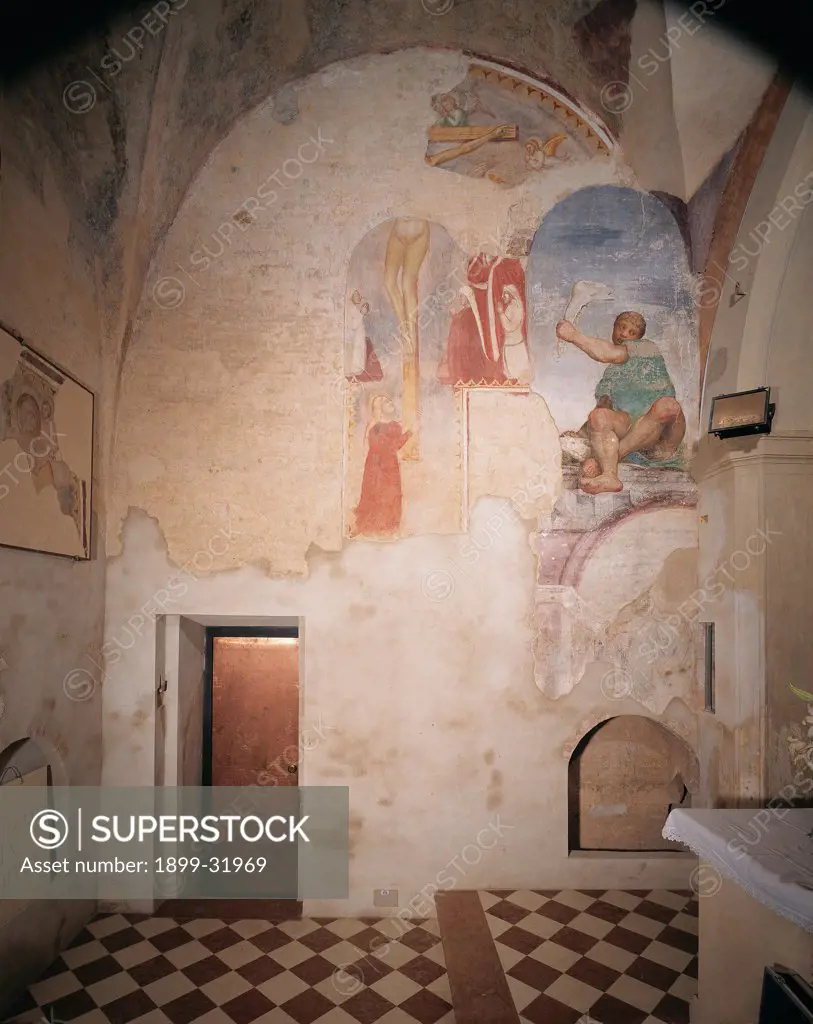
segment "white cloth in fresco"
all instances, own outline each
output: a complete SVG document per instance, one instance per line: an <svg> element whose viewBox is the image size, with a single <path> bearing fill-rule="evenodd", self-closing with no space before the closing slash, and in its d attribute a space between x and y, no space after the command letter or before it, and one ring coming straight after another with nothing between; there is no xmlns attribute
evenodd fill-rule
<svg viewBox="0 0 813 1024"><path fill-rule="evenodd" d="M667 817L662 837L685 844L704 861L738 884L753 897L807 931L813 932L813 837L813 809L793 809L778 807L761 809L718 809L674 810Z"/></svg>

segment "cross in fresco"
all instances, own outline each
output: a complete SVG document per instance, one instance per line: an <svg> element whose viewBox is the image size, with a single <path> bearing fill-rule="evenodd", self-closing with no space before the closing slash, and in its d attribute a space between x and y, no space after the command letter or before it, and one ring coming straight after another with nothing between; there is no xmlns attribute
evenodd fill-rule
<svg viewBox="0 0 813 1024"><path fill-rule="evenodd" d="M384 286L399 325L402 356L403 387L402 414L404 428L412 433L400 456L405 460L419 460L419 450L417 434L419 415L419 337L418 324L419 304L418 281L421 268L429 251L430 231L429 221L415 218L397 218L393 221L387 244L384 269Z"/></svg>

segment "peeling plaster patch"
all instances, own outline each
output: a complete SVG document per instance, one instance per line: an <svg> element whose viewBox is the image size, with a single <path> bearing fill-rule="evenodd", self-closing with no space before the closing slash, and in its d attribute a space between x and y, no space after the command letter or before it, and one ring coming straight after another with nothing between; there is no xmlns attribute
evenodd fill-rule
<svg viewBox="0 0 813 1024"><path fill-rule="evenodd" d="M600 638L603 634L602 624L592 612L592 608L582 600L572 587L550 586L537 586L535 595L533 652L535 665L535 677L538 688L548 698L559 699L567 695L583 679L590 660L600 651Z"/></svg>
<svg viewBox="0 0 813 1024"><path fill-rule="evenodd" d="M680 605L694 588L697 580L697 568L698 552L696 547L682 548L671 552L664 561L663 566L653 584L652 591L660 589L667 604L676 607Z"/></svg>
<svg viewBox="0 0 813 1024"><path fill-rule="evenodd" d="M651 587L633 601L624 606L606 632L600 659L619 674L606 696L612 696L612 689L620 690L619 695L629 697L656 715L663 713L670 702L679 697L691 702L700 710L697 688L697 642L693 620L680 612L695 589L697 574L697 549L687 548L674 550L665 560ZM696 608L691 607L697 618Z"/></svg>
<svg viewBox="0 0 813 1024"><path fill-rule="evenodd" d="M484 496L508 498L522 517L535 520L540 516L550 514L561 489L561 452L557 430L544 399L534 394L516 396L495 391L472 392L470 396L470 432L473 439L469 453L469 492L472 503Z"/></svg>
<svg viewBox="0 0 813 1024"><path fill-rule="evenodd" d="M534 622L536 633L533 649L537 687L548 697L560 700L585 678L590 666L600 661L604 666L603 699L631 698L658 715L673 696L695 688L696 644L690 622L676 612L695 589L697 523L695 510L681 507L629 515L605 534L600 533L574 587L555 584L536 586ZM536 548L540 558L545 558L547 535Z"/></svg>
<svg viewBox="0 0 813 1024"><path fill-rule="evenodd" d="M166 539L160 527L158 516L151 514L139 506L129 505L126 509L125 513L120 522L116 538L115 551L108 548L108 568L122 557L125 531L136 528L140 524L152 523L155 528L155 539L163 548L163 554L168 557L169 551Z"/></svg>
<svg viewBox="0 0 813 1024"><path fill-rule="evenodd" d="M694 509L670 508L630 517L608 535L594 551L583 571L578 589L581 597L589 603L594 614L607 626L616 615L618 607L636 599L652 585L672 550L697 548L697 516ZM606 584L608 580L614 580L612 588Z"/></svg>

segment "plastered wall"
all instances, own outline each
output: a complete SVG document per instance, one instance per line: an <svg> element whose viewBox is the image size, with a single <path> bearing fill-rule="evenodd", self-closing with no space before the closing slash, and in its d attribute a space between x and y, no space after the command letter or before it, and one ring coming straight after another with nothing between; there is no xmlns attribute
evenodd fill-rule
<svg viewBox="0 0 813 1024"><path fill-rule="evenodd" d="M589 523L560 501L582 502L563 466L559 434L587 415L601 367L557 351L553 324L564 312L571 281L554 279L539 225L559 201L593 187L581 227L629 206L645 223L670 275L667 300L643 298L690 420L689 446L696 437L694 323L681 305L687 267L667 212L644 206L621 151L563 161L513 184L426 164L427 131L436 121L430 97L461 85L471 63L459 55L413 50L341 64L302 82L287 100L297 115L280 125L278 100L261 106L214 151L154 265L125 369L116 433L110 520L105 682L105 784L154 778L153 683L155 668L154 614L303 617L303 729L321 720L325 739L304 753L302 783L351 785L352 841L351 894L331 912L371 911L373 887L397 888L406 903L490 823L501 822L499 844L466 869L466 885L586 884L597 869L567 852L567 765L574 745L598 721L622 713L654 716L694 748L697 706L694 647L641 656L633 636L678 606L693 583L696 531L691 478L677 470L630 470L623 497L585 495ZM364 429L367 399L390 389L399 419L409 415L399 381L402 352L386 350L394 320L376 291L386 249L374 231L401 216L432 224L421 295L439 295L438 282L480 250L525 238L527 336L535 370L530 384L474 391L462 421L454 390L437 383L461 279L421 325L420 461L400 460L404 515L394 536L352 533L364 472ZM358 382L347 373L349 319L356 289L369 301L382 379ZM601 877L616 884L686 883L683 862L642 857L608 862ZM567 664L548 665L567 628L589 634ZM571 581L544 575L561 542L569 546ZM263 210L245 202L276 170L275 197ZM587 313L586 329L609 332L613 316L602 308ZM242 209L254 210L245 230L217 231ZM619 279L613 315L639 295ZM562 616L562 636L551 635L551 614Z"/></svg>
<svg viewBox="0 0 813 1024"><path fill-rule="evenodd" d="M594 874L566 859L566 761L583 733L613 713L651 714L696 745L695 653L685 631L654 658L632 643L643 622L667 619L690 593L697 534L696 512L673 491L665 529L646 530L652 519L615 524L609 507L569 510L570 539L550 536L558 502L578 498L562 474L555 404L568 397L567 376L541 385L515 422L505 415L507 394L477 394L472 496L483 495L464 529L417 533L387 545L349 539L345 367L348 270L368 235L401 213L431 219L460 251L528 229L577 188L606 185L657 188L685 198L745 125L753 98L751 64L732 60L726 117L694 136L691 108L673 94L693 78L691 56L674 79L666 62L627 110L609 102L605 87L661 42L669 24L656 3L612 14L605 5L459 4L437 18L421 4L272 4L249 12L222 5L187 5L97 89L64 95L77 74L100 73L131 24L119 24L18 91L4 121L0 319L99 393L99 468L114 456L115 472L98 478L95 561L83 565L4 549L0 745L34 734L70 783L99 780L103 704L107 781L156 778L154 695L156 660L155 613L306 617L303 725L325 721L335 729L306 760L305 781L349 780L354 786L353 903L336 911L368 907L373 884L417 891L504 806L516 822L468 881L509 879L578 881ZM465 47L550 76L621 131L625 154L602 163L546 169L542 182L501 191L490 182L425 166L431 95L460 83L468 66L460 53L418 51L330 66L303 84L294 77L335 60L407 46ZM0 963L13 942L17 978L38 973L89 908L39 907L1 934ZM668 362L690 412L692 324L670 325ZM273 174L284 186L259 218L222 239L216 231ZM709 745L708 778L736 781L731 735ZM617 884L658 881L642 861L614 867ZM310 138L335 138L298 172L299 148ZM595 381L579 370L571 413L582 411ZM111 551L106 636L102 636L105 535ZM458 791L465 784L481 796L461 818ZM664 539L642 559L637 542L647 531ZM532 333L535 357L552 324L538 321ZM190 261L203 247L223 252L202 268ZM520 517L529 483L535 486L533 516ZM233 121L262 103L212 152ZM609 542L594 560L585 555L595 539ZM126 353L118 415L116 401L121 353Z"/></svg>
<svg viewBox="0 0 813 1024"><path fill-rule="evenodd" d="M104 611L104 536L99 528L102 506L99 502L94 529L94 560L87 562L5 548L0 553L0 750L29 736L38 747L36 765L50 763L56 784L95 785L100 781L102 754L101 694L87 675L73 671L88 657L99 659ZM4 165L0 196L3 215L3 244L0 253L0 322L95 391L101 384L100 333L96 310L94 271L75 244L69 212L44 153L32 166L18 150ZM84 903L41 901L29 904L0 929L0 1006L11 993L15 978L42 972L94 910ZM6 487L20 486L19 462L3 468ZM12 104L7 105L7 117L13 116Z"/></svg>
<svg viewBox="0 0 813 1024"><path fill-rule="evenodd" d="M811 475L811 432L801 340L809 316L801 285L809 265L811 180L813 156L809 99L796 89L790 95L764 159L729 260L710 350L702 416L707 421L712 396L769 385L776 412L770 437L728 440L703 439L694 464L700 485L700 588L707 618L716 623L717 715L705 719L702 763L709 769L709 790L719 804L761 804L773 798L799 803L810 799L810 752L795 762L792 754L805 746L807 704L802 694L808 691L809 637L803 624L809 586L809 518Z"/></svg>

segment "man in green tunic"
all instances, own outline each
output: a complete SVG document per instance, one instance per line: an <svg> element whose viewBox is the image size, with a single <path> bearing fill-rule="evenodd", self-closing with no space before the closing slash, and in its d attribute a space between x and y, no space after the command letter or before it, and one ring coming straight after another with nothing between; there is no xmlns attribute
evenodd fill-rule
<svg viewBox="0 0 813 1024"><path fill-rule="evenodd" d="M614 321L611 341L584 336L570 321L560 321L556 327L557 336L563 341L573 344L593 359L608 366L595 390L596 405L578 434L588 437L595 457L588 458L582 465L580 485L585 492L592 494L621 491L624 487L618 475L618 463L623 460L643 466L681 466L681 446L687 425L664 360L656 344L645 339L646 323L641 313L623 312Z"/></svg>

